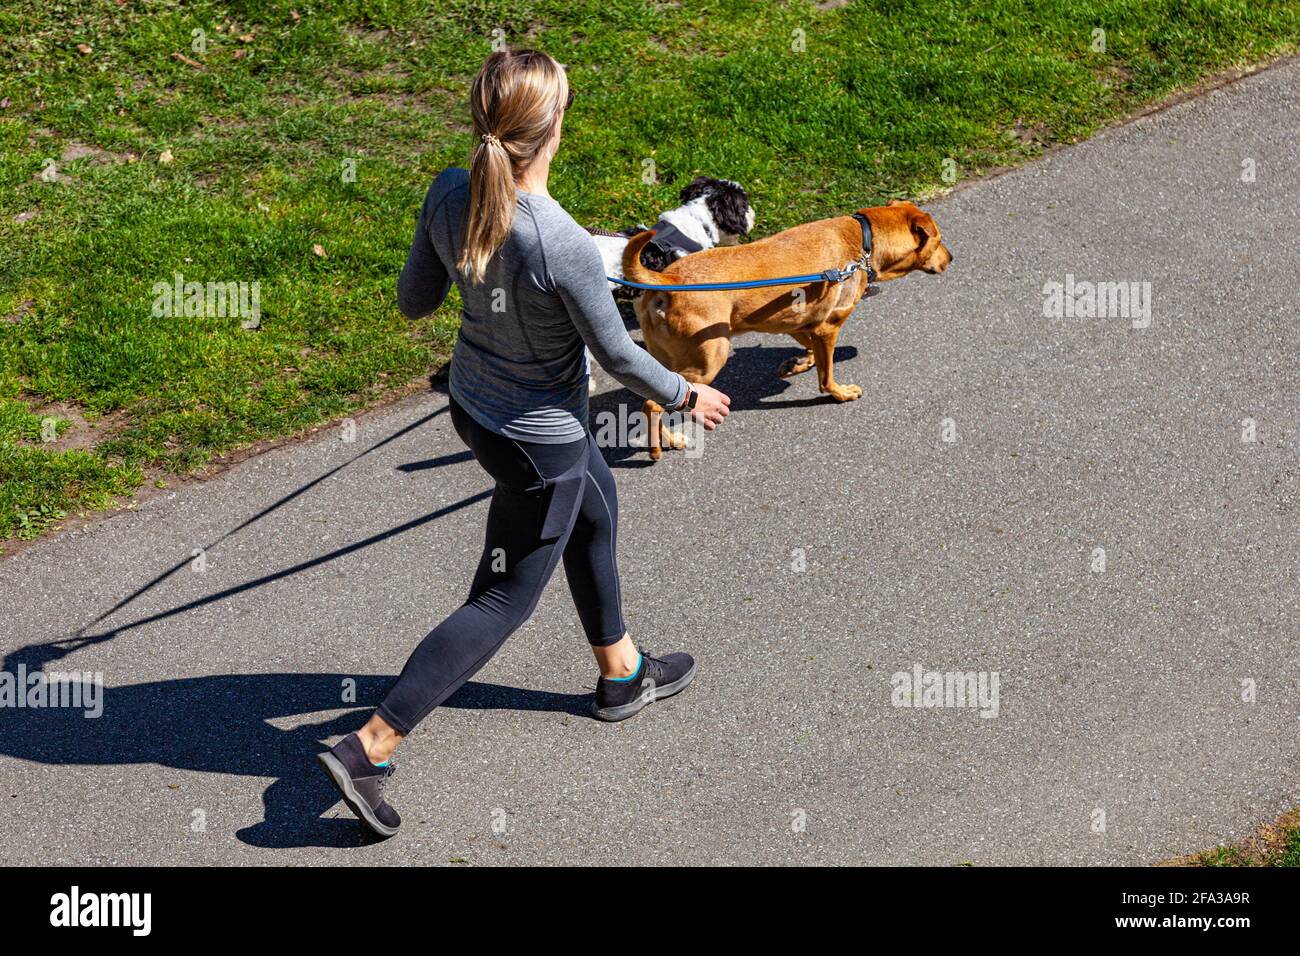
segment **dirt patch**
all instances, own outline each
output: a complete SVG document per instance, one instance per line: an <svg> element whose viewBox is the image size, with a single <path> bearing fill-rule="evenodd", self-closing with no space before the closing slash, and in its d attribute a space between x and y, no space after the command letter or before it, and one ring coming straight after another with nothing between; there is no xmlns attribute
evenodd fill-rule
<svg viewBox="0 0 1300 956"><path fill-rule="evenodd" d="M74 178L62 172L56 164L51 165L51 161L45 161L42 165L42 169L31 177L31 181L48 184L56 182L62 184L71 184Z"/></svg>
<svg viewBox="0 0 1300 956"><path fill-rule="evenodd" d="M104 441L120 432L127 423L127 415L120 411L96 418L88 418L80 407L71 403L59 402L33 408L31 413L43 419L55 419L65 421L69 424L59 432L57 439L51 441L21 442L55 452L78 450L89 451Z"/></svg>
<svg viewBox="0 0 1300 956"><path fill-rule="evenodd" d="M64 172L62 167L67 164L88 160L95 166L116 164L133 161L134 156L117 154L94 146L71 140L62 149L56 162L52 156L42 162L41 169L32 176L32 181L49 183L56 182L67 184L75 180ZM39 144L29 136L28 144L34 147ZM43 136L50 131L44 130L37 130Z"/></svg>
<svg viewBox="0 0 1300 956"><path fill-rule="evenodd" d="M21 301L15 311L3 317L3 322L16 323L21 322L24 317L30 312L34 304L34 300L28 299Z"/></svg>
<svg viewBox="0 0 1300 956"><path fill-rule="evenodd" d="M368 93L349 94L348 99L354 101L362 101L377 102L391 109L398 111L407 110L424 114L431 112L435 105L442 107L444 103L435 103L435 97L429 94L401 92L378 92Z"/></svg>
<svg viewBox="0 0 1300 956"><path fill-rule="evenodd" d="M382 44L392 36L392 32L388 28L370 29L353 25L345 27L343 31L345 35L352 39L368 43Z"/></svg>
<svg viewBox="0 0 1300 956"><path fill-rule="evenodd" d="M1025 124L1023 120L1018 118L1011 131L1024 146L1043 146L1051 142L1051 133L1044 123L1037 123L1030 126Z"/></svg>
<svg viewBox="0 0 1300 956"><path fill-rule="evenodd" d="M66 145L61 154L61 162L68 163L90 158L96 165L125 161L125 157L118 155L97 147L74 141Z"/></svg>
<svg viewBox="0 0 1300 956"><path fill-rule="evenodd" d="M1093 71L1096 78L1101 85L1109 89L1121 88L1128 85L1132 81L1133 71L1125 64L1112 63Z"/></svg>

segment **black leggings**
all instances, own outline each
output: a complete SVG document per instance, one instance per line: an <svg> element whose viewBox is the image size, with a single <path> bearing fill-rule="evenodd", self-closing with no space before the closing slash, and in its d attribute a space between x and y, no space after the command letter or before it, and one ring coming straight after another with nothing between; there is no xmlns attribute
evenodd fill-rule
<svg viewBox="0 0 1300 956"><path fill-rule="evenodd" d="M450 415L458 434L496 483L489 509L484 549L466 602L425 637L409 658L398 679L377 710L381 717L404 736L484 665L507 639L532 613L562 554L569 587L587 639L594 646L608 646L620 640L625 632L616 562L617 504L614 480L592 434L569 444L541 444L516 441L482 427L453 398Z"/></svg>

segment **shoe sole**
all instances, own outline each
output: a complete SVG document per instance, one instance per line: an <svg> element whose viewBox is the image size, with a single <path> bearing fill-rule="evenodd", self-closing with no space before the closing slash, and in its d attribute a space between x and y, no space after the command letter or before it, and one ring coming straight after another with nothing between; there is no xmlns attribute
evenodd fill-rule
<svg viewBox="0 0 1300 956"><path fill-rule="evenodd" d="M644 694L638 695L636 699L627 704L601 708L593 700L591 714L598 719L609 722L615 722L627 719L638 713L650 703L676 695L686 688L692 681L696 673L697 663L693 663L687 673L672 683L656 688L653 697L648 700Z"/></svg>
<svg viewBox="0 0 1300 956"><path fill-rule="evenodd" d="M385 837L390 837L399 832L397 828L387 826L378 820L367 804L361 799L352 784L350 776L341 761L331 753L326 752L317 755L318 760L335 786L344 801L356 817L364 822L376 833Z"/></svg>

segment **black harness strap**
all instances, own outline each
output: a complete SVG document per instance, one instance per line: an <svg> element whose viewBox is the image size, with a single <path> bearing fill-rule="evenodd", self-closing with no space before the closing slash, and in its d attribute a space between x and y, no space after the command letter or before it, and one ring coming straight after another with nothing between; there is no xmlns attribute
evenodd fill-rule
<svg viewBox="0 0 1300 956"><path fill-rule="evenodd" d="M703 248L700 244L683 233L675 226L661 219L652 228L655 234L648 244L656 247L662 251L670 261L676 258L679 250L685 254L700 252Z"/></svg>
<svg viewBox="0 0 1300 956"><path fill-rule="evenodd" d="M871 225L867 217L861 213L854 212L851 217L859 222L862 234L862 249L867 262L866 267L869 289L875 286L877 279L877 274L871 262L871 258L873 246Z"/></svg>

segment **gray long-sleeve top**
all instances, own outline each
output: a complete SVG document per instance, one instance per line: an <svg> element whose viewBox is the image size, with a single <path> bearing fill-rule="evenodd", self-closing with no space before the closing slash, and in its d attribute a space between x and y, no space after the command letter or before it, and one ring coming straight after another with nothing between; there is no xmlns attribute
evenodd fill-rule
<svg viewBox="0 0 1300 956"><path fill-rule="evenodd" d="M451 394L480 425L509 438L538 443L567 443L584 437L588 426L589 370L583 344L616 380L638 394L670 407L680 403L687 389L684 378L661 365L631 340L609 292L601 259L590 236L551 198L516 190L517 204L512 230L501 249L490 259L483 282L475 285L459 277L454 266L460 253L469 192L468 171L454 167L438 175L427 193L408 258L398 281L398 306L409 319L425 316L441 305L455 276L464 306L450 370Z"/></svg>

